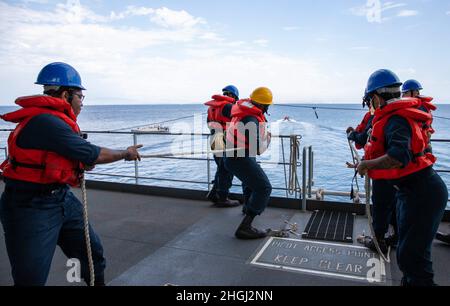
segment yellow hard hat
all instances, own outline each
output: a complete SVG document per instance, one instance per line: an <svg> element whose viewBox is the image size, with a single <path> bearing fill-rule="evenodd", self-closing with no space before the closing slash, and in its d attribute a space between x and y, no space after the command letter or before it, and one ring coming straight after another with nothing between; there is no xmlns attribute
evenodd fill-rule
<svg viewBox="0 0 450 306"><path fill-rule="evenodd" d="M249 98L253 101L259 104L266 105L272 105L273 103L273 95L270 89L266 87L260 87L256 89L255 89Z"/></svg>

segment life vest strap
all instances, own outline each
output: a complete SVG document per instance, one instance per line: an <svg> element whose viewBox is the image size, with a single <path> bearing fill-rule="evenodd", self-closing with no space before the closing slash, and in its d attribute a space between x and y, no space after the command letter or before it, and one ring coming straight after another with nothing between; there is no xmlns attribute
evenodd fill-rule
<svg viewBox="0 0 450 306"><path fill-rule="evenodd" d="M41 165L35 164L31 164L23 163L19 162L13 158L9 158L9 162L13 165L14 168L19 167L34 169L38 169L42 170L46 168L45 164L39 164Z"/></svg>

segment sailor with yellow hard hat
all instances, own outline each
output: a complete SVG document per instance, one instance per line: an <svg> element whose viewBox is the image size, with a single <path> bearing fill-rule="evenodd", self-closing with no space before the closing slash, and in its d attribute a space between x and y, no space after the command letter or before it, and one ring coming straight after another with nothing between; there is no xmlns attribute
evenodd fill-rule
<svg viewBox="0 0 450 306"><path fill-rule="evenodd" d="M234 152L228 152L225 161L225 167L238 178L242 181L245 201L243 209L245 216L242 222L239 226L235 234L238 239L257 239L267 237L267 232L257 229L252 226L253 219L264 211L268 204L270 197L272 187L268 178L264 171L256 161L256 156L264 153L267 149L270 143L270 134L267 130L267 120L265 116L269 107L273 104L273 96L271 90L265 87L261 87L254 90L249 99L241 100L236 103L233 107L231 113L232 118L227 130L227 148L236 148Z"/></svg>

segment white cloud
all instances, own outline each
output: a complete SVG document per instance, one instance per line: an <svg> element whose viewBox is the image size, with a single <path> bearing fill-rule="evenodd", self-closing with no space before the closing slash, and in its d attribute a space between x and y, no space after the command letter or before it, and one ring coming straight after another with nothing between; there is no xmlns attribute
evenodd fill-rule
<svg viewBox="0 0 450 306"><path fill-rule="evenodd" d="M354 51L363 51L370 50L371 48L367 46L357 46L349 48L349 50Z"/></svg>
<svg viewBox="0 0 450 306"><path fill-rule="evenodd" d="M45 4L48 3L48 0L24 0L20 1L26 4L33 3L41 4Z"/></svg>
<svg viewBox="0 0 450 306"><path fill-rule="evenodd" d="M154 9L152 8L142 7L128 6L126 10L122 12L118 13L117 13L113 11L110 13L110 19L113 20L119 20L132 16L145 16L150 15L154 13Z"/></svg>
<svg viewBox="0 0 450 306"><path fill-rule="evenodd" d="M266 47L268 45L269 41L265 39L257 39L259 40L254 40L253 43L262 47Z"/></svg>
<svg viewBox="0 0 450 306"><path fill-rule="evenodd" d="M113 15L100 15L76 1L56 5L53 10L40 11L23 6L8 4L0 0L0 102L11 104L16 96L39 93L40 87L33 84L40 69L46 64L56 61L64 61L74 66L81 74L84 85L88 88L86 104L135 103L201 103L224 85L232 82L238 85L244 98L257 86L267 85L274 91L277 101L288 102L318 102L322 99L342 100L348 98L346 82L357 84L358 80L351 75L334 82L318 60L313 58L290 57L273 53L267 48L269 41L263 38L252 41L226 41L223 35L210 27L206 20L190 14L186 11L175 11L165 8L130 7ZM139 26L131 21L139 16L148 18L148 22L154 22L155 27ZM129 26L118 25L116 19L130 18ZM331 84L326 93L322 92L324 82ZM297 84L302 84L300 92Z"/></svg>
<svg viewBox="0 0 450 306"><path fill-rule="evenodd" d="M151 21L163 27L170 28L191 28L195 26L200 24L204 24L206 22L201 18L196 18L191 15L184 10L180 11L175 11L164 7L155 10L155 14L151 17Z"/></svg>
<svg viewBox="0 0 450 306"><path fill-rule="evenodd" d="M300 29L300 27L296 26L286 26L282 28L284 31L295 31Z"/></svg>
<svg viewBox="0 0 450 306"><path fill-rule="evenodd" d="M399 75L415 75L417 73L416 69L415 69L411 67L407 68L399 68L395 70ZM408 79L407 77L406 79Z"/></svg>
<svg viewBox="0 0 450 306"><path fill-rule="evenodd" d="M404 10L400 11L397 15L397 17L409 17L416 16L420 13L418 11L412 10Z"/></svg>
<svg viewBox="0 0 450 306"><path fill-rule="evenodd" d="M117 13L113 11L110 15L110 19L114 21L123 19L135 16L150 16L150 21L158 26L165 28L178 29L186 29L193 28L200 25L207 24L202 18L194 17L184 10L177 11L164 7L156 9L147 7L128 6L126 10L122 12ZM213 39L217 39L212 32L206 35Z"/></svg>
<svg viewBox="0 0 450 306"><path fill-rule="evenodd" d="M67 23L79 23L88 22L93 23L104 22L108 21L108 18L103 16L98 15L93 12L86 7L81 5L80 0L68 0L65 4L61 3L57 5L56 13L59 18L63 20Z"/></svg>
<svg viewBox="0 0 450 306"><path fill-rule="evenodd" d="M129 6L127 9L126 13L133 16L144 16L153 14L156 11L152 8L144 7L139 7Z"/></svg>
<svg viewBox="0 0 450 306"><path fill-rule="evenodd" d="M315 41L319 43L324 43L330 40L326 37L317 37L316 36Z"/></svg>

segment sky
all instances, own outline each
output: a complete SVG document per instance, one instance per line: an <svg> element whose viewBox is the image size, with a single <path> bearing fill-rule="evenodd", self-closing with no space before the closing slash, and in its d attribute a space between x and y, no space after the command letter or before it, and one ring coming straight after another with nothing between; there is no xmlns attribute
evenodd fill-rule
<svg viewBox="0 0 450 306"><path fill-rule="evenodd" d="M41 93L42 87L34 84L40 69L49 63L60 61L68 63L77 69L87 90L85 104L128 104L203 103L230 83L240 88L241 98L248 97L254 88L267 85L273 92L276 103L360 103L369 75L377 69L386 68L393 70L403 81L411 78L419 80L424 87L424 94L434 96L438 103L450 103L450 27L450 0L381 1L377 0L229 0L225 1L179 0L164 1L74 0L28 0L8 1L0 0L0 105L12 105L16 97Z"/></svg>

